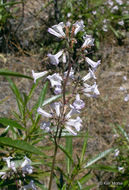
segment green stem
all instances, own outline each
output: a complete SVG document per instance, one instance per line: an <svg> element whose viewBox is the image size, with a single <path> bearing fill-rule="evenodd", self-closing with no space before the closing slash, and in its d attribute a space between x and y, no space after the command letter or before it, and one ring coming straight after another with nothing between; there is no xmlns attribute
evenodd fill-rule
<svg viewBox="0 0 129 190"><path fill-rule="evenodd" d="M49 186L48 190L51 190L53 177L54 170L56 157L58 146L56 140L55 141L55 147L54 152L52 165L50 177Z"/></svg>

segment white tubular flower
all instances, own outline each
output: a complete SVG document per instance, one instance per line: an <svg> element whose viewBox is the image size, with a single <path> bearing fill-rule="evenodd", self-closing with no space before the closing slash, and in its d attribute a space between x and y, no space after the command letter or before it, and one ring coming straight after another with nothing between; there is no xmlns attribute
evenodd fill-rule
<svg viewBox="0 0 129 190"><path fill-rule="evenodd" d="M122 20L123 21L119 21L118 24L122 26L124 26L124 21Z"/></svg>
<svg viewBox="0 0 129 190"><path fill-rule="evenodd" d="M11 161L9 161L13 158L9 156L10 157L5 158L7 157L4 157L3 160L6 161L8 169L9 168L11 168Z"/></svg>
<svg viewBox="0 0 129 190"><path fill-rule="evenodd" d="M13 161L11 161L10 163L10 167L15 173L16 171L15 162Z"/></svg>
<svg viewBox="0 0 129 190"><path fill-rule="evenodd" d="M75 109L80 110L85 107L85 105L84 101L80 99L80 95L78 94L76 95L76 99L73 103L73 107L74 105Z"/></svg>
<svg viewBox="0 0 129 190"><path fill-rule="evenodd" d="M59 57L63 54L63 50L60 51L56 54L55 55L49 54L48 53L49 60L50 58L50 63L53 65L58 65L59 63Z"/></svg>
<svg viewBox="0 0 129 190"><path fill-rule="evenodd" d="M83 31L85 26L84 25L84 21L82 20L80 21L78 21L74 24L73 25L75 26L74 35L76 35L79 31Z"/></svg>
<svg viewBox="0 0 129 190"><path fill-rule="evenodd" d="M46 77L50 80L51 84L52 87L60 85L58 86L61 86L62 77L57 73L56 73L52 75L47 76L49 77Z"/></svg>
<svg viewBox="0 0 129 190"><path fill-rule="evenodd" d="M14 170L12 171L16 171L15 162L13 161L9 161L13 158L11 157L6 157L8 158L4 157L3 160L6 161L7 165L8 168Z"/></svg>
<svg viewBox="0 0 129 190"><path fill-rule="evenodd" d="M82 126L81 122L82 124L82 121L80 117L75 118L77 119L69 119L66 123L66 124L65 128L74 135L78 135L77 134L74 130L73 131L71 127L75 128L76 131L79 132Z"/></svg>
<svg viewBox="0 0 129 190"><path fill-rule="evenodd" d="M36 83L36 80L44 76L49 72L47 71L42 71L44 72L35 73L32 69L32 75L34 79L34 83Z"/></svg>
<svg viewBox="0 0 129 190"><path fill-rule="evenodd" d="M84 81L85 83L85 81L90 79L91 78L97 79L96 78L96 77L94 73L94 70L93 72L90 68L89 71L89 73L81 79Z"/></svg>
<svg viewBox="0 0 129 190"><path fill-rule="evenodd" d="M69 74L69 78L74 79L74 71L72 67ZM68 71L67 71L65 72L64 73L64 77L66 78Z"/></svg>
<svg viewBox="0 0 129 190"><path fill-rule="evenodd" d="M59 85L57 85L54 90L54 92L56 95L61 94L62 90L61 86Z"/></svg>
<svg viewBox="0 0 129 190"><path fill-rule="evenodd" d="M113 156L117 157L118 156L120 152L119 149L115 149L115 155Z"/></svg>
<svg viewBox="0 0 129 190"><path fill-rule="evenodd" d="M52 114L49 113L45 111L41 108L39 107L37 110L37 112L43 116L48 118L52 118Z"/></svg>
<svg viewBox="0 0 129 190"><path fill-rule="evenodd" d="M113 4L114 4L112 0L108 0L108 4L111 6L113 6Z"/></svg>
<svg viewBox="0 0 129 190"><path fill-rule="evenodd" d="M94 39L90 36L92 35L86 35L84 38L85 41L84 42L82 46L82 48L88 48L92 46L94 46Z"/></svg>
<svg viewBox="0 0 129 190"><path fill-rule="evenodd" d="M33 180L31 180L29 184L24 186L23 189L24 190L37 190L36 186L35 185Z"/></svg>
<svg viewBox="0 0 129 190"><path fill-rule="evenodd" d="M65 126L66 130L72 134L72 135L76 136L77 135L77 131L76 133L70 126Z"/></svg>
<svg viewBox="0 0 129 190"><path fill-rule="evenodd" d="M41 129L48 133L51 131L50 127L51 123L49 121L47 122L42 122L40 126L40 130Z"/></svg>
<svg viewBox="0 0 129 190"><path fill-rule="evenodd" d="M115 6L111 9L111 12L114 12L118 10L119 8L117 5Z"/></svg>
<svg viewBox="0 0 129 190"><path fill-rule="evenodd" d="M22 168L29 164L30 165L31 164L31 160L25 156L24 159L25 159L21 166Z"/></svg>
<svg viewBox="0 0 129 190"><path fill-rule="evenodd" d="M48 32L55 36L59 38L65 38L65 34L63 30L64 26L64 24L65 23L61 22L57 25L52 26L52 28L50 28L49 27Z"/></svg>
<svg viewBox="0 0 129 190"><path fill-rule="evenodd" d="M22 169L23 174L27 174L25 173L29 174L32 174L33 172L33 167L30 165L25 165Z"/></svg>
<svg viewBox="0 0 129 190"><path fill-rule="evenodd" d="M71 109L65 117L67 119L71 118L71 116L75 114L80 113L80 111L76 109L73 105L70 105L70 107Z"/></svg>
<svg viewBox="0 0 129 190"><path fill-rule="evenodd" d="M95 97L99 95L100 95L100 93L98 89L98 86L97 86L95 81L94 85L91 86L87 84L84 84L84 88L85 86L84 90L83 88L84 94L85 95L88 97ZM88 94L92 92L94 94Z"/></svg>
<svg viewBox="0 0 129 190"><path fill-rule="evenodd" d="M129 101L129 94L127 94L124 99L125 102Z"/></svg>
<svg viewBox="0 0 129 190"><path fill-rule="evenodd" d="M120 171L124 170L124 167L118 167L119 172Z"/></svg>
<svg viewBox="0 0 129 190"><path fill-rule="evenodd" d="M34 173L33 172L33 167L31 165L31 160L25 156L24 159L25 159L21 166L23 174L29 173L28 174Z"/></svg>
<svg viewBox="0 0 129 190"><path fill-rule="evenodd" d="M86 61L95 71L96 69L101 62L101 60L99 60L96 62L87 57L86 56Z"/></svg>
<svg viewBox="0 0 129 190"><path fill-rule="evenodd" d="M66 63L66 53L64 51L62 61L64 63Z"/></svg>
<svg viewBox="0 0 129 190"><path fill-rule="evenodd" d="M55 103L51 104L52 110L53 108L56 112L56 115L59 117L61 113L60 114L60 109L61 103L59 102L53 102Z"/></svg>
<svg viewBox="0 0 129 190"><path fill-rule="evenodd" d="M121 0L116 0L116 2L120 5L124 4L123 3L123 1Z"/></svg>

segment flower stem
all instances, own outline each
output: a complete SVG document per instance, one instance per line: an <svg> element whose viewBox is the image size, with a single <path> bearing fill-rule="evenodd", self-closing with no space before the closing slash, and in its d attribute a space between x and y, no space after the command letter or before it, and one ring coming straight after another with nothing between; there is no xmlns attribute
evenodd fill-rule
<svg viewBox="0 0 129 190"><path fill-rule="evenodd" d="M48 190L51 190L53 177L54 169L56 157L58 147L57 143L55 143L55 147L54 152L52 165L50 177L49 186Z"/></svg>

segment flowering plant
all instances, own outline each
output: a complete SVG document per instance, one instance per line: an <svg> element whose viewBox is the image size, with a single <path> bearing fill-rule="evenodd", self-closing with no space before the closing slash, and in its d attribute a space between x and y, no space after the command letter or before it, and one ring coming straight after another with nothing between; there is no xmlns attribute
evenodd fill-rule
<svg viewBox="0 0 129 190"><path fill-rule="evenodd" d="M22 95L13 81L9 78L7 78L13 92L15 94L19 110L19 114L15 112L14 113L16 120L5 118L0 118L0 122L3 126L7 126L2 134L0 141L2 148L7 145L9 153L9 157L5 151L4 156L1 161L4 166L6 161L6 166L0 170L0 174L2 181L0 185L5 187L8 181L9 181L11 188L15 186L20 189L37 189L37 186L43 189L47 189L44 184L41 183L41 173L47 176L50 175L48 186L48 190L52 190L53 178L55 178L59 189L82 189L82 187L86 185L87 180L91 178L91 171L85 171L85 170L112 151L113 149L106 150L87 162L85 155L86 148L88 137L88 132L84 134L79 133L83 127L83 122L81 118L81 110L85 108L85 104L84 97L93 98L97 98L100 94L98 87L95 81L96 79L95 72L100 64L100 60L94 61L88 57L89 50L94 44L94 39L85 33L85 27L82 20L72 24L68 22L65 24L62 22L49 28L48 32L63 41L63 48L55 54L48 53L49 64L54 68L50 70L39 72L40 73L32 71L32 78L24 75L19 75L19 77L26 77L34 80L34 83L28 95ZM28 104L37 85L41 77L43 77L45 83L38 100L31 110L28 108ZM77 162L74 157L72 153L72 144L73 138L79 137L84 138L82 150L80 156L77 155ZM56 161L59 150L65 154L67 160L66 163L66 168L57 166ZM49 151L49 146L46 147L41 145L42 140L46 140L52 142L53 155L48 155L44 148ZM89 68L89 71L83 76L80 75L79 69L79 65L81 62L85 62ZM45 100L48 85L50 85L55 95ZM75 53L75 47L78 43L77 34L82 31L82 44L79 45ZM19 74L8 72L8 75L18 76ZM42 171L42 165L46 166L43 173ZM66 147L64 147L64 137L66 140ZM87 186L89 189L95 185ZM43 122L39 122L41 118ZM24 150L24 154L20 153ZM41 167L37 167L37 165L41 165ZM38 155L38 159L35 155Z"/></svg>

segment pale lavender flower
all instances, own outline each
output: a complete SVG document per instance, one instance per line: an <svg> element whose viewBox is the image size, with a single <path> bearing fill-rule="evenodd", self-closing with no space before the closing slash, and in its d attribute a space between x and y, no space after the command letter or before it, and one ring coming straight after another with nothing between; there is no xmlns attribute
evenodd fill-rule
<svg viewBox="0 0 129 190"><path fill-rule="evenodd" d="M84 87L86 88L83 89L84 95L86 95L88 97L95 97L99 95L100 95L100 93L98 89L98 86L96 85L96 81L92 86L89 85L84 83ZM93 94L88 94L91 93Z"/></svg>
<svg viewBox="0 0 129 190"><path fill-rule="evenodd" d="M61 94L62 90L61 85L56 85L54 91L54 92L56 95Z"/></svg>
<svg viewBox="0 0 129 190"><path fill-rule="evenodd" d="M36 186L35 185L33 180L31 180L29 184L24 186L23 189L24 190L37 190Z"/></svg>
<svg viewBox="0 0 129 190"><path fill-rule="evenodd" d="M82 20L80 21L78 21L72 25L76 26L75 27L74 35L75 35L80 31L84 31L84 26L85 28L84 23L84 21Z"/></svg>
<svg viewBox="0 0 129 190"><path fill-rule="evenodd" d="M125 76L127 75L123 76L123 80L126 81L127 81L127 76Z"/></svg>
<svg viewBox="0 0 129 190"><path fill-rule="evenodd" d="M26 166L26 165L30 165L31 164L31 160L25 156L24 159L25 159L23 163L21 165L22 168Z"/></svg>
<svg viewBox="0 0 129 190"><path fill-rule="evenodd" d="M119 149L115 149L115 155L113 156L117 157L118 156L120 152Z"/></svg>
<svg viewBox="0 0 129 190"><path fill-rule="evenodd" d="M53 35L54 35L59 38L65 38L65 34L63 30L63 29L65 26L63 22L61 22L57 25L52 26L52 28L49 28L48 31L50 33Z"/></svg>
<svg viewBox="0 0 129 190"><path fill-rule="evenodd" d="M121 171L125 168L123 167L118 167L118 170Z"/></svg>
<svg viewBox="0 0 129 190"><path fill-rule="evenodd" d="M42 71L44 72L35 73L32 69L32 75L34 79L34 83L36 83L36 80L44 76L49 72L47 71Z"/></svg>
<svg viewBox="0 0 129 190"><path fill-rule="evenodd" d="M118 24L122 26L124 26L124 21L122 20L123 21L119 21Z"/></svg>
<svg viewBox="0 0 129 190"><path fill-rule="evenodd" d="M121 0L116 0L116 2L120 5L124 4L123 3L123 1Z"/></svg>
<svg viewBox="0 0 129 190"><path fill-rule="evenodd" d="M111 12L117 11L119 8L117 5L115 6L111 9Z"/></svg>
<svg viewBox="0 0 129 190"><path fill-rule="evenodd" d="M113 4L114 4L112 0L108 0L108 4L111 6L113 6Z"/></svg>
<svg viewBox="0 0 129 190"><path fill-rule="evenodd" d="M25 156L24 159L25 159L21 166L23 174L27 174L25 173L32 174L33 172L33 167L31 165L31 160Z"/></svg>
<svg viewBox="0 0 129 190"><path fill-rule="evenodd" d="M125 88L121 86L120 86L119 90L122 91L126 91L126 88Z"/></svg>
<svg viewBox="0 0 129 190"><path fill-rule="evenodd" d="M103 31L106 32L108 31L108 28L106 24L104 24L102 28Z"/></svg>
<svg viewBox="0 0 129 190"><path fill-rule="evenodd" d="M96 69L101 62L101 60L99 60L96 62L87 57L86 56L86 61L95 71Z"/></svg>
<svg viewBox="0 0 129 190"><path fill-rule="evenodd" d="M49 113L45 111L41 108L39 107L37 110L37 112L43 116L48 118L52 118L52 114Z"/></svg>
<svg viewBox="0 0 129 190"><path fill-rule="evenodd" d="M125 102L129 101L129 94L127 94L124 99Z"/></svg>
<svg viewBox="0 0 129 190"><path fill-rule="evenodd" d="M69 18L72 14L71 13L67 13L67 17Z"/></svg>
<svg viewBox="0 0 129 190"><path fill-rule="evenodd" d="M73 103L73 105L76 110L80 110L84 108L85 106L85 105L84 101L80 99L80 95L78 93L76 96L76 99Z"/></svg>
<svg viewBox="0 0 129 190"><path fill-rule="evenodd" d="M69 78L71 79L74 79L74 71L72 67L69 74ZM65 72L64 73L64 77L66 78L68 71L67 71Z"/></svg>
<svg viewBox="0 0 129 190"><path fill-rule="evenodd" d="M48 120L48 122L42 122L40 126L40 130L41 129L48 133L52 130L50 128L51 124Z"/></svg>
<svg viewBox="0 0 129 190"><path fill-rule="evenodd" d="M82 48L86 48L89 47L94 46L94 39L90 36L92 35L86 35L84 38L85 41L84 42L82 46Z"/></svg>
<svg viewBox="0 0 129 190"><path fill-rule="evenodd" d="M60 110L61 102L55 102L51 104L51 108L55 110L56 111L56 115L59 117L61 113L60 114Z"/></svg>
<svg viewBox="0 0 129 190"><path fill-rule="evenodd" d="M67 130L74 135L77 135L77 132L79 132L82 126L81 122L82 124L82 121L80 117L75 118L77 119L70 119L65 123L65 127L66 129ZM76 128L74 130L71 128Z"/></svg>
<svg viewBox="0 0 129 190"><path fill-rule="evenodd" d="M96 15L97 12L96 11L92 11L92 14L95 15Z"/></svg>
<svg viewBox="0 0 129 190"><path fill-rule="evenodd" d="M50 63L53 65L58 65L59 63L59 59L62 54L63 54L63 50L60 51L56 54L55 55L49 54L48 53L49 60L50 58Z"/></svg>
<svg viewBox="0 0 129 190"><path fill-rule="evenodd" d="M61 86L62 77L58 74L60 73L56 73L52 75L50 75L47 77L50 81L52 87L57 86Z"/></svg>
<svg viewBox="0 0 129 190"><path fill-rule="evenodd" d="M67 53L63 52L62 62L65 63L66 63L67 59L66 61L66 54Z"/></svg>
<svg viewBox="0 0 129 190"><path fill-rule="evenodd" d="M10 157L5 158L7 157L4 157L3 160L6 161L7 165L8 168L14 170L12 171L16 171L15 162L13 161L9 161L13 158L9 156Z"/></svg>
<svg viewBox="0 0 129 190"><path fill-rule="evenodd" d="M85 81L90 79L91 78L97 79L96 78L96 77L94 73L94 70L93 72L90 68L89 71L89 73L81 79L84 81L85 83Z"/></svg>
<svg viewBox="0 0 129 190"><path fill-rule="evenodd" d="M70 105L70 107L71 109L65 117L67 119L71 118L71 116L75 114L80 113L80 111L76 109L73 105Z"/></svg>

